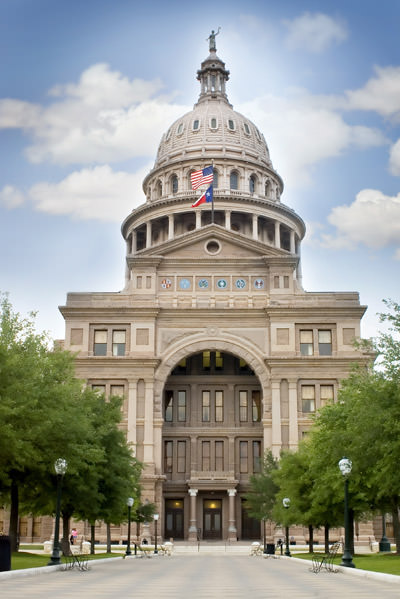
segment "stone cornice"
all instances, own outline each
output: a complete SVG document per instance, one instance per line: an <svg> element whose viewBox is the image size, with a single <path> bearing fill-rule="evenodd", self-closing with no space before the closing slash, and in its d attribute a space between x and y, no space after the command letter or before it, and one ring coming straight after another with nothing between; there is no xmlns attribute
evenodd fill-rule
<svg viewBox="0 0 400 599"><path fill-rule="evenodd" d="M94 322L100 319L107 319L114 322L120 322L125 318L130 320L134 318L142 317L156 319L161 309L155 306L147 307L143 307L141 297L141 305L137 306L134 305L128 306L117 305L117 313L115 303L107 305L90 304L84 305L78 303L74 305L73 301L67 305L58 307L64 318L69 317L87 319ZM132 301L132 296L127 296L127 301Z"/></svg>

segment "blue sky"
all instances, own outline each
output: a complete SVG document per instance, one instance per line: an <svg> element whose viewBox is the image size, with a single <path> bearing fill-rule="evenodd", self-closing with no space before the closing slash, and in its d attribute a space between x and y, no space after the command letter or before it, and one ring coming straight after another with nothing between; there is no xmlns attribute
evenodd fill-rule
<svg viewBox="0 0 400 599"><path fill-rule="evenodd" d="M119 291L124 283L124 244L119 227L127 213L145 201L140 182L153 164L159 141L171 122L192 107L200 93L195 73L208 53L207 37L212 29L222 28L217 40L217 52L231 73L227 91L234 108L252 119L265 134L274 166L286 182L282 201L295 210L307 223L307 234L302 246L304 287L309 291L359 291L362 304L369 306L362 328L363 336L374 336L381 327L375 313L384 310L382 298L399 300L400 232L400 4L397 0L281 1L277 3L254 0L243 2L221 0L201 3L121 0L0 0L0 291L9 292L14 307L21 312L38 311L37 324L55 338L64 337L63 319L58 311L69 291Z"/></svg>

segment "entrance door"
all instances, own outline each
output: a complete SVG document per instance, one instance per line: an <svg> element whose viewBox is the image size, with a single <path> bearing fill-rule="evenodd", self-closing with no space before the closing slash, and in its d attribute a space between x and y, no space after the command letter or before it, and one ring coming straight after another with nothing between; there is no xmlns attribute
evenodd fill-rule
<svg viewBox="0 0 400 599"><path fill-rule="evenodd" d="M242 539L254 539L259 540L261 536L261 528L260 521L253 518L249 515L248 511L245 507L245 502L242 502Z"/></svg>
<svg viewBox="0 0 400 599"><path fill-rule="evenodd" d="M211 500L205 499L203 503L203 538L212 540L221 539L222 537L222 500Z"/></svg>
<svg viewBox="0 0 400 599"><path fill-rule="evenodd" d="M183 539L184 537L184 519L183 500L179 499L170 499L165 501L165 538L170 539L168 538Z"/></svg>

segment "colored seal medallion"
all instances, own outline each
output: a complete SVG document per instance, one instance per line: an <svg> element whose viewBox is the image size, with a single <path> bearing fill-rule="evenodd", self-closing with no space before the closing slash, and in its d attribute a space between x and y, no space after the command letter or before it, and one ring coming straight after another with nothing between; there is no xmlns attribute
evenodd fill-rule
<svg viewBox="0 0 400 599"><path fill-rule="evenodd" d="M161 287L164 289L169 289L172 285L172 281L169 279L163 279L161 282Z"/></svg>
<svg viewBox="0 0 400 599"><path fill-rule="evenodd" d="M264 280L262 279L256 279L254 282L254 287L257 289L262 289L264 286Z"/></svg>
<svg viewBox="0 0 400 599"><path fill-rule="evenodd" d="M220 289L225 289L227 287L227 283L226 279L219 279L217 282L217 287Z"/></svg>
<svg viewBox="0 0 400 599"><path fill-rule="evenodd" d="M204 289L208 288L209 284L207 279L200 279L198 283L199 288Z"/></svg>
<svg viewBox="0 0 400 599"><path fill-rule="evenodd" d="M181 289L185 290L190 288L191 284L190 280L186 278L184 278L179 281L179 285Z"/></svg>
<svg viewBox="0 0 400 599"><path fill-rule="evenodd" d="M243 279L237 279L235 283L235 284L238 289L242 289L245 288L246 284L246 281Z"/></svg>

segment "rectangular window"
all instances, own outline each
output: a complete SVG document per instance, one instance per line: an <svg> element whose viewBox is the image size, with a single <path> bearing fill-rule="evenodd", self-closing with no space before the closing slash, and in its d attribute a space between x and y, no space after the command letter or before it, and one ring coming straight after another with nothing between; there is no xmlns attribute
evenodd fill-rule
<svg viewBox="0 0 400 599"><path fill-rule="evenodd" d="M166 390L165 395L165 403L164 414L164 418L166 422L172 422L173 418L173 391L171 390Z"/></svg>
<svg viewBox="0 0 400 599"><path fill-rule="evenodd" d="M215 441L215 470L218 471L222 472L224 469L224 442L222 441Z"/></svg>
<svg viewBox="0 0 400 599"><path fill-rule="evenodd" d="M222 370L223 368L223 356L221 352L217 351L215 353L215 366L216 370Z"/></svg>
<svg viewBox="0 0 400 599"><path fill-rule="evenodd" d="M178 441L177 444L177 472L180 473L185 473L186 471L186 441Z"/></svg>
<svg viewBox="0 0 400 599"><path fill-rule="evenodd" d="M222 389L217 391L215 391L215 422L223 422L224 418L224 397Z"/></svg>
<svg viewBox="0 0 400 599"><path fill-rule="evenodd" d="M253 447L253 473L259 473L261 470L261 442L259 441L253 441L252 445Z"/></svg>
<svg viewBox="0 0 400 599"><path fill-rule="evenodd" d="M107 352L107 330L94 330L94 356L106 356Z"/></svg>
<svg viewBox="0 0 400 599"><path fill-rule="evenodd" d="M289 288L289 276L284 276L284 288Z"/></svg>
<svg viewBox="0 0 400 599"><path fill-rule="evenodd" d="M313 355L313 330L300 330L300 351L301 355L305 356L309 356Z"/></svg>
<svg viewBox="0 0 400 599"><path fill-rule="evenodd" d="M305 413L315 412L315 385L303 385L301 388L302 407L302 411Z"/></svg>
<svg viewBox="0 0 400 599"><path fill-rule="evenodd" d="M115 396L122 397L124 394L124 386L122 385L111 385L110 388L110 396Z"/></svg>
<svg viewBox="0 0 400 599"><path fill-rule="evenodd" d="M202 362L203 370L210 370L210 368L211 356L210 351L204 351L202 354Z"/></svg>
<svg viewBox="0 0 400 599"><path fill-rule="evenodd" d="M165 441L164 446L164 473L172 473L173 465L173 442L171 441Z"/></svg>
<svg viewBox="0 0 400 599"><path fill-rule="evenodd" d="M239 394L239 418L240 422L247 422L248 420L248 400L247 391L240 391Z"/></svg>
<svg viewBox="0 0 400 599"><path fill-rule="evenodd" d="M247 473L248 471L248 442L246 441L240 441L240 449L239 447L240 455L240 473Z"/></svg>
<svg viewBox="0 0 400 599"><path fill-rule="evenodd" d="M256 390L252 390L252 421L255 422L260 422L261 420L261 402L260 391Z"/></svg>
<svg viewBox="0 0 400 599"><path fill-rule="evenodd" d="M121 356L125 355L126 341L126 330L114 330L112 334L112 356Z"/></svg>
<svg viewBox="0 0 400 599"><path fill-rule="evenodd" d="M332 335L331 330L318 330L318 339L319 355L332 355Z"/></svg>
<svg viewBox="0 0 400 599"><path fill-rule="evenodd" d="M334 397L334 389L333 385L321 385L320 388L320 399L321 407L325 406L328 403L333 403Z"/></svg>
<svg viewBox="0 0 400 599"><path fill-rule="evenodd" d="M185 422L186 420L186 391L178 391L178 421L181 422Z"/></svg>
<svg viewBox="0 0 400 599"><path fill-rule="evenodd" d="M92 389L100 394L104 394L105 396L106 390L106 386L104 385L98 384L94 384L96 385L92 385Z"/></svg>
<svg viewBox="0 0 400 599"><path fill-rule="evenodd" d="M203 391L202 394L202 421L205 422L210 422L210 391Z"/></svg>
<svg viewBox="0 0 400 599"><path fill-rule="evenodd" d="M280 287L280 277L278 276L274 276L274 288L277 289Z"/></svg>
<svg viewBox="0 0 400 599"><path fill-rule="evenodd" d="M202 472L206 472L210 471L210 441L203 441L202 444Z"/></svg>

